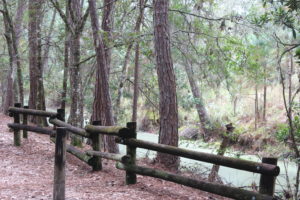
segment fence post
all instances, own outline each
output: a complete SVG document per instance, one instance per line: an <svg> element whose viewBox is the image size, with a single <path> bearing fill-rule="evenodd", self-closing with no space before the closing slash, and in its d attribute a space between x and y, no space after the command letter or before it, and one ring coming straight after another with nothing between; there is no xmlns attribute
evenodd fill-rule
<svg viewBox="0 0 300 200"><path fill-rule="evenodd" d="M21 144L21 139L20 130L18 129L14 129L14 145L16 146L20 146ZM20 115L19 113L15 113L13 114L14 118L14 123L19 124L20 124ZM15 103L14 106L15 107L19 108L21 107L21 103Z"/></svg>
<svg viewBox="0 0 300 200"><path fill-rule="evenodd" d="M62 120L60 121L65 121L65 109L57 109L57 119ZM53 141L55 137L56 136L50 136L50 140L52 140ZM53 129L54 127L54 131L57 127L54 125Z"/></svg>
<svg viewBox="0 0 300 200"><path fill-rule="evenodd" d="M272 176L264 175L262 174L260 178L259 191L259 193L268 195L273 196L275 191L275 188L276 176ZM277 165L277 158L264 157L263 159L262 157L262 163L270 164L275 165Z"/></svg>
<svg viewBox="0 0 300 200"><path fill-rule="evenodd" d="M64 200L65 198L65 173L66 153L66 128L58 127L56 130L55 152L55 156L54 175L54 183L53 196L53 200Z"/></svg>
<svg viewBox="0 0 300 200"><path fill-rule="evenodd" d="M130 158L129 162L126 164L131 165L135 165L136 161L136 147L133 147L129 145L127 145L126 148L126 153ZM126 171L126 183L127 185L131 184L135 184L137 181L137 179L136 174L128 171ZM127 124L127 128L129 128L131 132L135 133L131 135L133 135L133 136L129 138L134 138L135 140L137 136L136 129L136 122L128 122Z"/></svg>
<svg viewBox="0 0 300 200"><path fill-rule="evenodd" d="M92 133L90 137L92 141L92 147L94 151L101 151L101 136L100 134L96 134ZM92 165L93 171L98 171L102 170L102 161L101 157L95 156L93 156L92 159ZM96 126L97 125L101 125L101 121L94 121L93 120L92 125Z"/></svg>
<svg viewBox="0 0 300 200"><path fill-rule="evenodd" d="M28 121L27 114L23 114L23 125L27 125L28 123ZM23 130L23 138L27 139L28 138L28 134L27 130ZM29 108L29 106L25 106L22 108L27 109Z"/></svg>
<svg viewBox="0 0 300 200"><path fill-rule="evenodd" d="M57 119L62 120L60 121L65 121L65 109L57 109Z"/></svg>

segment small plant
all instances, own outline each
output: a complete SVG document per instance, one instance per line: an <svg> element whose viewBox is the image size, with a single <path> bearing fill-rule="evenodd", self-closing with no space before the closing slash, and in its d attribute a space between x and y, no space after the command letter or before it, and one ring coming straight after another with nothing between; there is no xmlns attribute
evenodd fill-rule
<svg viewBox="0 0 300 200"><path fill-rule="evenodd" d="M289 134L289 128L287 124L278 124L277 130L275 134L275 136L277 140L283 142L281 141L285 141L288 138Z"/></svg>

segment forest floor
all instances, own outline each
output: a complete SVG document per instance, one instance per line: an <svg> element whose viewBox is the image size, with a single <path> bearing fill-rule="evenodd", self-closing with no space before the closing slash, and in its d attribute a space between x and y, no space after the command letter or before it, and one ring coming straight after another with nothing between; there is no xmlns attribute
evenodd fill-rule
<svg viewBox="0 0 300 200"><path fill-rule="evenodd" d="M54 145L49 141L49 136L30 133L28 139L22 139L22 143L21 147L17 147L13 146L13 133L8 130L7 125L12 119L0 114L0 200L10 200L14 199L18 200L29 199L45 200L52 199L53 177L54 155ZM67 153L66 184L66 199L69 200L109 199L114 200L138 199L149 200L196 200L208 199L210 200L227 199L222 197L173 183L149 177L138 176L138 184L128 186L124 184L124 172L114 168L114 161L103 161L103 170L98 172L93 172L90 167L73 156Z"/></svg>

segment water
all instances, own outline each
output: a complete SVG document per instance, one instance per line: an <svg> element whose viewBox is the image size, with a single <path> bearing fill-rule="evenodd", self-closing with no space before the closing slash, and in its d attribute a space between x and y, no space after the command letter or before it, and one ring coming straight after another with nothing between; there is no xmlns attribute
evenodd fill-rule
<svg viewBox="0 0 300 200"><path fill-rule="evenodd" d="M238 187L250 186L254 182L259 185L260 174L234 169L226 167L220 166L219 175L225 183ZM191 169L195 173L201 174L206 172L206 174L211 170L212 164L207 163L193 160L185 158L181 158L180 168L185 169ZM188 142L184 141L179 141L179 147L196 151L208 153L212 153L216 154L216 149L207 147L205 143L194 142L192 141ZM277 191L282 191L282 187L285 187L286 183L284 165L283 161L279 161L278 165L280 168L280 175L277 177L276 188ZM146 141L158 143L158 135L141 132L138 131L137 138ZM157 152L139 148L137 150L137 158L144 158L146 157L150 158L154 158ZM288 173L291 183L295 183L295 179L297 170L296 164L289 162L287 168ZM239 155L239 158L243 159L257 162L261 162L260 157L253 155ZM238 152L230 152L225 154L225 156L233 157L237 157L237 154L241 154ZM125 146L120 144L120 151L125 154Z"/></svg>

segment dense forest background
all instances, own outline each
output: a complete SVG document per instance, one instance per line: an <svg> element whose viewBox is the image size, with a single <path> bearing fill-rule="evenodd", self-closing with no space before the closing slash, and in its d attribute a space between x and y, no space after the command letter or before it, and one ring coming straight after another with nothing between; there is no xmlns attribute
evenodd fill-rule
<svg viewBox="0 0 300 200"><path fill-rule="evenodd" d="M226 124L232 123L235 129L231 136L230 144L240 150L271 155L281 155L292 160L298 164L298 171L293 195L297 199L299 183L299 155L298 145L300 141L300 101L299 42L299 2L294 0L273 1L269 0L183 0L173 1L129 0L71 0L1 0L0 55L0 101L2 111L7 114L8 108L18 101L34 109L51 110L64 107L67 111L68 122L79 127L96 120L101 121L102 125L125 124L130 121L137 121L139 131L160 133L159 142L178 146L178 132L196 132L198 138L210 143L218 143L224 136ZM106 137L103 149L112 152L118 151L112 138ZM158 159L169 161L164 164L177 163L176 158L161 159L159 154ZM48 122L32 118L33 122L46 126ZM81 138L71 138L75 145Z"/></svg>

